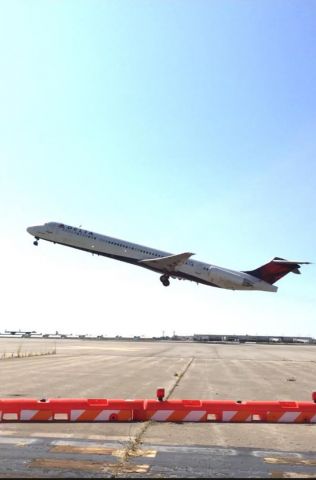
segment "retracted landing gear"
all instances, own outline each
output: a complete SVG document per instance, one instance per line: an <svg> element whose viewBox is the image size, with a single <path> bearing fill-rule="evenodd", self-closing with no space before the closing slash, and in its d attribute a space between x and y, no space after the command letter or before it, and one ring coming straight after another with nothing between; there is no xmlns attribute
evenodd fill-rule
<svg viewBox="0 0 316 480"><path fill-rule="evenodd" d="M32 243L36 246L38 246L38 242L39 238L37 237L35 237L35 241Z"/></svg>
<svg viewBox="0 0 316 480"><path fill-rule="evenodd" d="M160 279L160 280L165 287L166 287L170 285L169 276L170 275L165 274L161 276Z"/></svg>

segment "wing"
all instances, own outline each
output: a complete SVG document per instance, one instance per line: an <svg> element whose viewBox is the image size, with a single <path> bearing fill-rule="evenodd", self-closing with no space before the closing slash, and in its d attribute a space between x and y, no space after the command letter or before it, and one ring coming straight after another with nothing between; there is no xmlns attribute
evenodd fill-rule
<svg viewBox="0 0 316 480"><path fill-rule="evenodd" d="M171 272L175 271L187 261L194 254L189 252L179 254L167 256L155 259L147 259L139 261L140 264L148 265L149 267L156 268L159 270L172 273Z"/></svg>

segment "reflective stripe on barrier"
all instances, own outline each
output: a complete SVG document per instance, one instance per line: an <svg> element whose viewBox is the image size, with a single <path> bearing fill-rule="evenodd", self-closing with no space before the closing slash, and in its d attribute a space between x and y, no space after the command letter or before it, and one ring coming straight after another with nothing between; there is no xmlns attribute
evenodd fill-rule
<svg viewBox="0 0 316 480"><path fill-rule="evenodd" d="M301 423L316 423L316 396L314 391L312 402L279 401L244 401L218 400L163 400L164 393L159 389L158 400L147 400L139 399L131 400L109 399L55 399L41 400L24 398L14 399L0 399L0 422L6 422L10 421L17 422L118 422L146 421L169 422L230 422Z"/></svg>

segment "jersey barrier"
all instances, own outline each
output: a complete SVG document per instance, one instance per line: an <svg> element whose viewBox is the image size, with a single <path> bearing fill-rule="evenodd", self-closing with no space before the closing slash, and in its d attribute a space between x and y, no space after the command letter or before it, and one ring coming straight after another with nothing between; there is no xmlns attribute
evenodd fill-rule
<svg viewBox="0 0 316 480"><path fill-rule="evenodd" d="M115 399L86 399L72 398L42 399L20 398L16 399L4 398L0 399L0 422L129 422L146 421L169 422L231 422L242 423L246 422L281 423L316 423L316 392L312 392L312 401L244 401L222 400L164 400L164 389L157 389L157 399L135 399L131 400Z"/></svg>

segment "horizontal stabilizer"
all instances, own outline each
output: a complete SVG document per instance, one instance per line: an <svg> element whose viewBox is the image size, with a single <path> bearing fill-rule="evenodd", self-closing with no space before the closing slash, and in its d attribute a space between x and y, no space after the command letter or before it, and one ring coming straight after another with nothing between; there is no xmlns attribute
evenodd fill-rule
<svg viewBox="0 0 316 480"><path fill-rule="evenodd" d="M301 265L306 264L311 264L311 262L301 261L290 261L277 257L276 257L273 259L274 263L277 263L290 266L294 266L295 267L292 271L292 273L298 274L302 274L301 273L299 269Z"/></svg>
<svg viewBox="0 0 316 480"><path fill-rule="evenodd" d="M139 261L140 264L144 264L162 271L169 272L174 271L185 263L194 253L186 252L181 254L171 255L154 259L146 259Z"/></svg>
<svg viewBox="0 0 316 480"><path fill-rule="evenodd" d="M268 283L273 284L281 278L290 272L297 274L300 274L300 266L304 264L309 264L312 262L291 261L278 257L276 257L268 263L252 271L245 272Z"/></svg>
<svg viewBox="0 0 316 480"><path fill-rule="evenodd" d="M300 264L298 265L307 264L311 264L311 262L301 261L289 261L284 259L278 258L280 257L276 257L273 259L274 263L291 264Z"/></svg>

